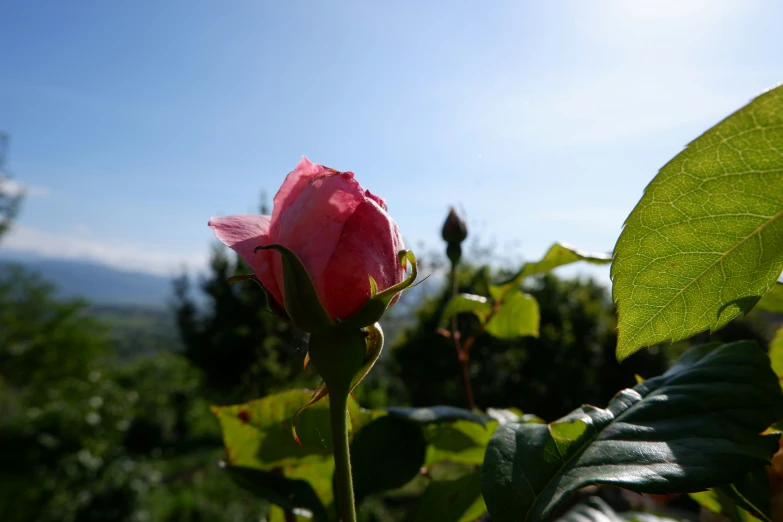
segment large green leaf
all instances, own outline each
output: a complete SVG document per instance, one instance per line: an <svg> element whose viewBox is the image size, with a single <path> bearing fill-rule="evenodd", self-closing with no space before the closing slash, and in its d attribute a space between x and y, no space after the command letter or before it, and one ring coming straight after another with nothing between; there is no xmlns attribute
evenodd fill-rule
<svg viewBox="0 0 783 522"><path fill-rule="evenodd" d="M643 347L668 340L677 341L707 329L715 331L741 312L746 313L773 285L783 269L783 86L762 95L709 130L663 167L646 189L643 197L629 216L615 248L612 268L613 292L619 315L617 356L622 360Z"/></svg>
<svg viewBox="0 0 783 522"><path fill-rule="evenodd" d="M549 272L555 268L580 261L583 261L594 264L607 264L611 262L611 255L602 253L591 253L579 250L569 245L562 243L556 243L551 246L542 259L536 262L525 263L519 271L508 279L501 283L494 285L497 288L505 290L515 286L525 278L534 275Z"/></svg>
<svg viewBox="0 0 783 522"><path fill-rule="evenodd" d="M297 432L301 440L301 446L295 442L291 430L293 416L298 409L310 399L312 392L307 390L291 390L272 395L240 405L214 406L212 410L220 421L229 464L264 469L270 469L291 464L298 464L307 460L331 457L331 442L328 397L305 410L297 420ZM355 400L349 397L349 413L354 432L369 420L370 413L361 410Z"/></svg>
<svg viewBox="0 0 783 522"><path fill-rule="evenodd" d="M521 337L528 336L539 337L540 313L539 306L535 298L516 289L512 289L505 295L499 308L486 325L486 332L497 338L511 340Z"/></svg>
<svg viewBox="0 0 783 522"><path fill-rule="evenodd" d="M291 511L295 510L301 514L309 513L309 518L324 522L328 522L328 515L324 506L309 483L300 479L291 479L284 477L278 473L268 472L246 467L230 466L226 468L227 474L239 485L259 497L266 499L286 510Z"/></svg>
<svg viewBox="0 0 783 522"><path fill-rule="evenodd" d="M417 475L425 460L426 444L421 427L417 424L391 415L387 415L376 419L363 427L356 435L351 446L352 473L354 480L354 490L357 504L368 495L401 487Z"/></svg>
<svg viewBox="0 0 783 522"><path fill-rule="evenodd" d="M467 522L476 520L487 511L481 493L481 474L478 467L475 471L453 480L432 480L427 487L421 499L414 518L414 522Z"/></svg>
<svg viewBox="0 0 783 522"><path fill-rule="evenodd" d="M783 415L783 394L764 351L752 342L737 342L720 346L712 344L692 348L665 374L618 393L604 410L586 405L552 424L508 424L498 427L488 446L483 467L483 490L488 509L496 522L549 519L560 501L571 492L587 485L601 483L612 484L639 492L660 493L691 492L735 481L754 468L767 463L778 447L778 436L758 434Z"/></svg>
<svg viewBox="0 0 783 522"><path fill-rule="evenodd" d="M617 513L603 500L599 497L590 497L584 502L577 505L570 510L563 516L556 521L559 522L678 522L682 519L677 519L646 513Z"/></svg>

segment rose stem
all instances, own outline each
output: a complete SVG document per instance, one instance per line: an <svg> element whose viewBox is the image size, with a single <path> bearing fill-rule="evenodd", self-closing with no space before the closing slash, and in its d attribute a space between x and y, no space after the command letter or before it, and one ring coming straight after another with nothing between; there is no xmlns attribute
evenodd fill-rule
<svg viewBox="0 0 783 522"><path fill-rule="evenodd" d="M356 516L350 458L347 424L347 402L349 393L350 381L347 386L329 390L331 426L337 495L337 501L343 522L356 522Z"/></svg>
<svg viewBox="0 0 783 522"><path fill-rule="evenodd" d="M465 390L468 409L472 411L475 407L468 362L468 352L462 348L460 337L460 333L458 329L458 318L456 313L451 319L452 338L454 343L458 359L461 365L464 389ZM457 268L458 262L451 263L451 271L450 275L452 290L452 298L458 294L458 281Z"/></svg>

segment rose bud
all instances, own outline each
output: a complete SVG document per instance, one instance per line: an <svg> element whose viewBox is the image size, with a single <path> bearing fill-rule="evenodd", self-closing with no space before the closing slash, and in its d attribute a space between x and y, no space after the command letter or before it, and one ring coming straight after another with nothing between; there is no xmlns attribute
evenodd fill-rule
<svg viewBox="0 0 783 522"><path fill-rule="evenodd" d="M467 227L465 222L452 206L442 228L442 237L447 244L447 256L450 260L452 264L458 263L461 257L461 243L467 238Z"/></svg>
<svg viewBox="0 0 783 522"><path fill-rule="evenodd" d="M453 207L450 210L442 228L442 237L446 243L462 243L466 238L468 233L466 224Z"/></svg>
<svg viewBox="0 0 783 522"><path fill-rule="evenodd" d="M406 251L397 225L387 212L385 202L362 187L351 172L342 172L313 163L303 157L296 169L288 175L274 198L273 215L240 215L225 217L214 217L208 222L218 239L238 253L253 269L257 278L277 307L284 309L294 324L307 331L341 323L356 314L363 318L353 322L361 327L374 323L388 306L395 302L401 289L413 282L405 279L405 259L415 260L410 252ZM326 317L318 317L321 308Z"/></svg>

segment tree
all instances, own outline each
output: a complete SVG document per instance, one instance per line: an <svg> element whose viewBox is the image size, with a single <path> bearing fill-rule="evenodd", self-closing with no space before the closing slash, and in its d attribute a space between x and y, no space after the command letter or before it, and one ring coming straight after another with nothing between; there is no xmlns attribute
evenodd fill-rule
<svg viewBox="0 0 783 522"><path fill-rule="evenodd" d="M225 400L238 400L259 397L285 386L291 386L294 378L302 373L304 353L295 348L297 343L290 328L267 311L264 293L257 283L246 281L231 285L226 281L233 275L250 273L251 269L236 257L229 258L222 247L213 249L209 275L202 280L200 286L205 299L198 301L191 297L191 281L185 274L174 282L175 302L174 307L185 356L202 370L208 386Z"/></svg>
<svg viewBox="0 0 783 522"><path fill-rule="evenodd" d="M5 163L7 154L8 140L8 135L4 133L0 132L0 238L6 233L17 214L20 208L23 194L10 183L10 176L5 169Z"/></svg>

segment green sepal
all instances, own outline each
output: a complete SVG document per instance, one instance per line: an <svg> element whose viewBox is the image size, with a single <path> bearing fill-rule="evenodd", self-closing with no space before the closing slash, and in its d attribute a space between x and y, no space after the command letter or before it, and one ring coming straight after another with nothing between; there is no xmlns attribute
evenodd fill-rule
<svg viewBox="0 0 783 522"><path fill-rule="evenodd" d="M364 379L380 356L382 350L384 339L383 332L379 324L369 325L365 330L365 350L364 359L362 365L356 373L352 376L349 391L351 394L356 386ZM302 411L315 404L328 395L329 391L325 381L323 379L314 392L310 400L298 409L295 413L292 419L292 433L296 442L301 445L295 426L296 420ZM339 350L339 346L334 348Z"/></svg>
<svg viewBox="0 0 783 522"><path fill-rule="evenodd" d="M293 324L304 331L310 333L324 331L334 327L334 323L330 319L321 302L312 279L306 268L299 258L291 250L281 245L274 244L257 247L255 251L270 249L279 252L282 258L284 289L284 307L287 314Z"/></svg>
<svg viewBox="0 0 783 522"><path fill-rule="evenodd" d="M403 281L380 292L377 292L377 284L373 278L369 276L371 291L371 298L354 314L339 324L340 328L365 328L378 322L385 312L396 295L413 284L418 275L416 259L412 251L408 250L401 250L397 255L399 263L404 267L408 261L411 265L411 271L408 277Z"/></svg>
<svg viewBox="0 0 783 522"><path fill-rule="evenodd" d="M251 273L249 274L241 274L230 277L225 281L230 285L233 285L240 282L249 280L255 282L262 290L266 298L267 307L271 313L272 313L282 320L290 323L291 321L288 315L283 307L260 281L255 273Z"/></svg>

